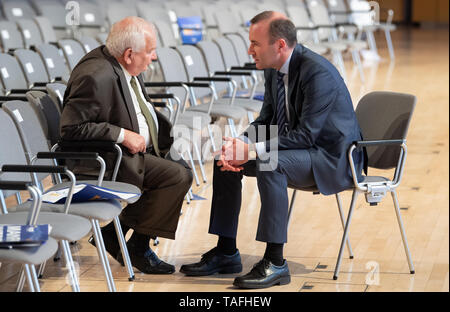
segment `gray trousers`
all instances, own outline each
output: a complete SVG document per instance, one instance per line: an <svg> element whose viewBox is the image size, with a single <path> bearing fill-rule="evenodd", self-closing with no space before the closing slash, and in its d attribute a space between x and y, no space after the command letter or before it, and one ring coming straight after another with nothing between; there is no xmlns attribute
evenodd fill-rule
<svg viewBox="0 0 450 312"><path fill-rule="evenodd" d="M311 164L311 159L308 150L284 150L278 152L278 160L272 170L267 170L260 159L252 160L243 165L244 170L240 172L222 172L215 161L213 180L213 195L210 219L209 233L236 239L242 197L242 179L244 175L256 177L261 203L256 240L264 242L287 243L288 196L287 189L288 184L298 187L310 187L315 185Z"/></svg>

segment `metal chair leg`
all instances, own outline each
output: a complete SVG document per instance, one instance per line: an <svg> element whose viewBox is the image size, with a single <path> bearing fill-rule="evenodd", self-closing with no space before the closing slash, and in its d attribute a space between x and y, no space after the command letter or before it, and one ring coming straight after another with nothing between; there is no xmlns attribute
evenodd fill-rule
<svg viewBox="0 0 450 312"><path fill-rule="evenodd" d="M30 290L30 292L35 292L35 283L32 276L30 266L32 265L28 264L24 264L23 267L23 269L25 273L26 278L28 282Z"/></svg>
<svg viewBox="0 0 450 312"><path fill-rule="evenodd" d="M204 183L207 183L207 179L203 165L201 157L197 144L194 142L192 142L193 148L195 155L197 158L203 180Z"/></svg>
<svg viewBox="0 0 450 312"><path fill-rule="evenodd" d="M395 210L402 238L403 244L407 258L408 263L411 275L415 273L415 271L411 257L407 240L403 224L399 207L397 195L395 190L394 189L391 193L394 203Z"/></svg>
<svg viewBox="0 0 450 312"><path fill-rule="evenodd" d="M355 63L358 69L360 75L360 79L363 84L365 81L364 73L362 65L360 56L358 51L353 51L351 52Z"/></svg>
<svg viewBox="0 0 450 312"><path fill-rule="evenodd" d="M359 191L355 189L353 192L348 216L347 221L345 224L345 227L342 240L341 243L337 261L334 273L333 280L337 280L341 263L343 254L343 250L346 242L348 238L348 235L351 219L356 201L357 198L360 192L361 191Z"/></svg>
<svg viewBox="0 0 450 312"><path fill-rule="evenodd" d="M25 282L26 277L25 274L25 268L23 264L22 266L19 275L19 276L16 287L16 292L22 292Z"/></svg>
<svg viewBox="0 0 450 312"><path fill-rule="evenodd" d="M40 280L43 276L45 270L46 264L48 262L46 262L42 263L39 267L38 273L38 277Z"/></svg>
<svg viewBox="0 0 450 312"><path fill-rule="evenodd" d="M292 195L290 204L288 214L287 228L289 228L291 217L292 212L296 196L296 194L297 190L293 190L293 194Z"/></svg>
<svg viewBox="0 0 450 312"><path fill-rule="evenodd" d="M393 45L391 37L390 32L387 28L385 31L385 35L387 43L390 56L391 60L394 60L395 58L394 48Z"/></svg>
<svg viewBox="0 0 450 312"><path fill-rule="evenodd" d="M193 159L192 155L190 150L188 148L187 152L189 159L189 160L194 177L197 186L201 185L200 184L199 179L197 173Z"/></svg>
<svg viewBox="0 0 450 312"><path fill-rule="evenodd" d="M129 276L129 281L133 281L135 278L134 272L129 255L125 239L122 230L119 218L117 215L114 219L114 224L119 243L122 255L122 258L124 262L128 272Z"/></svg>
<svg viewBox="0 0 450 312"><path fill-rule="evenodd" d="M94 219L91 219L91 222L93 230L94 237L97 248L98 254L102 264L105 273L108 289L111 293L116 291L114 282L109 263L106 252L98 220Z"/></svg>
<svg viewBox="0 0 450 312"><path fill-rule="evenodd" d="M345 229L345 215L342 208L341 198L340 198L339 194L335 194L336 198L340 216L341 221L343 229ZM346 243L348 250L349 254L349 258L352 259L354 258L350 242L348 238L347 239Z"/></svg>
<svg viewBox="0 0 450 312"><path fill-rule="evenodd" d="M70 247L68 241L62 239L61 243L62 249L63 247L63 252L70 277L71 287L73 292L80 292L80 288L78 279L78 275L75 268L72 255L70 249Z"/></svg>

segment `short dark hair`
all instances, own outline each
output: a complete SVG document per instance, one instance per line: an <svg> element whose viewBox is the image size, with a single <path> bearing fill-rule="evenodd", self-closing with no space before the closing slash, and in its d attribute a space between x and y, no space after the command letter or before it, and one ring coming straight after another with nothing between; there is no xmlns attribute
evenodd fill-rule
<svg viewBox="0 0 450 312"><path fill-rule="evenodd" d="M289 47L291 48L297 44L297 33L295 25L289 19L285 18L280 18L272 20L269 25L269 29L270 43L274 43L277 39L284 39ZM269 19L274 15L274 11L265 11L258 14L251 19L250 23L253 24L259 23L261 21Z"/></svg>

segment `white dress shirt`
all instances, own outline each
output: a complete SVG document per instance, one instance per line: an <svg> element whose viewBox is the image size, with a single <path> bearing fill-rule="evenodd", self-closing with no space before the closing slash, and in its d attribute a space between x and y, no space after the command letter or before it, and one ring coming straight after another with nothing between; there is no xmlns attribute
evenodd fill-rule
<svg viewBox="0 0 450 312"><path fill-rule="evenodd" d="M288 123L290 120L289 109L288 94L289 72L289 66L291 58L293 51L292 51L288 58L280 69L279 72L285 74L283 78L284 82L285 90L285 98L286 112L286 116ZM255 143L255 149L256 151L259 156L267 153L266 150L265 142L259 142Z"/></svg>
<svg viewBox="0 0 450 312"><path fill-rule="evenodd" d="M150 142L150 135L147 123L145 117L142 113L135 93L130 83L132 77L124 67L119 63L124 73L131 96L134 107L137 117L139 128L139 134L144 137L146 146L148 147ZM138 90L141 97L147 106L152 116L155 123L156 128L157 132L159 127L155 110L151 104L147 102L142 92L142 90L139 86ZM124 134L125 132L123 128L122 128L116 143L122 143L124 139ZM140 85L136 77L136 82L140 87Z"/></svg>

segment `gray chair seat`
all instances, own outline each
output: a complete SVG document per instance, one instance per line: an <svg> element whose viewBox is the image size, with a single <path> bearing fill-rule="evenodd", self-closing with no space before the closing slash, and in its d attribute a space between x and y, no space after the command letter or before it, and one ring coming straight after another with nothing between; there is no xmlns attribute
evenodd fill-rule
<svg viewBox="0 0 450 312"><path fill-rule="evenodd" d="M341 42L348 44L351 49L358 50L364 49L368 47L367 43L366 41L356 40L345 40Z"/></svg>
<svg viewBox="0 0 450 312"><path fill-rule="evenodd" d="M47 242L43 244L39 247L31 247L8 249L0 249L0 262L12 262L17 263L38 265L44 262L55 254L58 248L58 244L56 240L50 237Z"/></svg>
<svg viewBox="0 0 450 312"><path fill-rule="evenodd" d="M245 109L246 110L260 113L262 106L263 102L262 101L254 100L247 98L240 98L236 97L234 102L234 106L240 107ZM230 99L229 99L224 98L224 99L215 100L213 108L218 104L221 105L229 105Z"/></svg>
<svg viewBox="0 0 450 312"><path fill-rule="evenodd" d="M235 119L239 119L246 115L246 110L240 107L232 106L228 104L217 104L217 105L214 103L211 110L211 115L217 117L223 117ZM187 110L192 111L208 112L209 104L200 104L198 105L189 107Z"/></svg>
<svg viewBox="0 0 450 312"><path fill-rule="evenodd" d="M363 176L363 181L360 181L360 183L372 183L383 182L390 181L389 179L384 177L378 176Z"/></svg>
<svg viewBox="0 0 450 312"><path fill-rule="evenodd" d="M184 125L192 129L197 130L201 130L206 127L211 123L211 117L207 114L202 112L196 111L190 111L186 110L185 112L179 115L177 121L176 120L176 125ZM200 122L198 122L196 118L199 118ZM192 121L196 120L196 122L195 123Z"/></svg>
<svg viewBox="0 0 450 312"><path fill-rule="evenodd" d="M332 50L343 51L344 51L347 49L347 45L345 42L341 41L337 42L321 42L321 45L328 48Z"/></svg>
<svg viewBox="0 0 450 312"><path fill-rule="evenodd" d="M81 239L89 233L91 229L91 224L89 220L79 216L60 213L40 212L36 224L50 224L52 228L50 236L58 240L76 241ZM2 224L26 224L29 212L14 212L2 216L1 221Z"/></svg>
<svg viewBox="0 0 450 312"><path fill-rule="evenodd" d="M122 207L119 201L115 200L106 200L104 201L94 201L79 203L71 203L69 211L69 214L77 215L83 217L90 219L96 219L100 221L109 221L120 214L122 210ZM64 212L64 204L56 204L42 203L41 212L49 211L50 212ZM26 202L17 206L16 211L29 211L32 202Z"/></svg>
<svg viewBox="0 0 450 312"><path fill-rule="evenodd" d="M141 190L134 185L127 183L120 182L114 181L102 181L102 187L122 192L133 193L141 194ZM70 182L65 182L52 186L48 191L53 191L62 189L70 187ZM97 181L93 180L77 180L77 184L84 184L82 183L96 185ZM139 200L140 196L138 197L134 197L124 201L131 204Z"/></svg>

